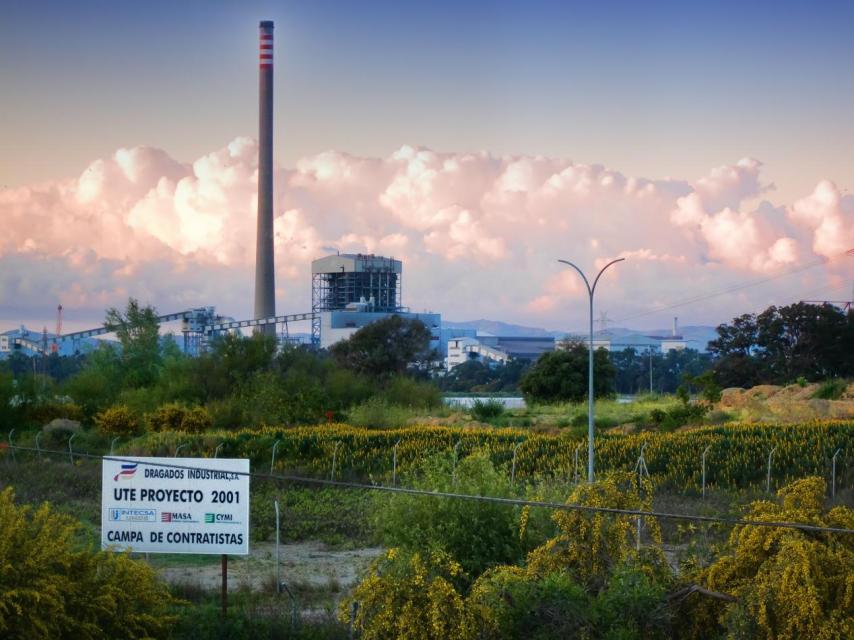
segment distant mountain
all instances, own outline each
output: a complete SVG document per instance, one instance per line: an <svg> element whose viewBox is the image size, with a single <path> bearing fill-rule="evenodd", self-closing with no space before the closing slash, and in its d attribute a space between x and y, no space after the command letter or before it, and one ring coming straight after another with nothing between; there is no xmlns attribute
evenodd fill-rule
<svg viewBox="0 0 854 640"><path fill-rule="evenodd" d="M455 321L443 320L442 324L444 329L473 329L483 333L488 333L496 336L507 337L520 337L524 336L535 337L556 337L563 334L563 332L548 331L542 328L535 328L498 321L483 319L471 321Z"/></svg>

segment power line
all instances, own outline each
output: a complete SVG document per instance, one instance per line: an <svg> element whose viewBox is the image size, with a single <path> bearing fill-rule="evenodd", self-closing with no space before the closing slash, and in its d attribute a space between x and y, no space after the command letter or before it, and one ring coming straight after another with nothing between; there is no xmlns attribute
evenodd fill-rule
<svg viewBox="0 0 854 640"><path fill-rule="evenodd" d="M745 289L769 282L810 269L814 267L825 263L825 259L821 259L782 273L746 283L733 286L723 290L686 299L669 305L627 316L616 321L620 323L669 310Z"/></svg>
<svg viewBox="0 0 854 640"><path fill-rule="evenodd" d="M544 508L555 510L575 511L703 522L723 524L734 526L753 526L794 529L807 532L824 533L854 534L854 529L820 526L791 522L781 522L725 518L721 517L602 507L480 495L466 494L332 480L279 474L222 470L233 475L246 476L252 478L353 489L374 491L439 498L449 498L527 507ZM129 462L163 468L212 471L209 467L203 468L186 465L154 462L128 457L120 457L25 447L17 445L6 445L6 448L43 454L49 454L99 460Z"/></svg>

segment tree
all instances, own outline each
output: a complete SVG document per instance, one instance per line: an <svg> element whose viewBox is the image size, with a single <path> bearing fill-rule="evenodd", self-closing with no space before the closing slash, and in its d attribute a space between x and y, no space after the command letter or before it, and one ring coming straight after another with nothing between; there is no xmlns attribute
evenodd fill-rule
<svg viewBox="0 0 854 640"><path fill-rule="evenodd" d="M632 347L619 351L611 351L611 358L615 368L615 388L620 393L635 393L650 390L650 366L652 366L653 391L665 393L675 392L684 376L697 376L710 368L712 364L711 356L692 349L672 349L663 354L656 353L650 358L649 353L638 353Z"/></svg>
<svg viewBox="0 0 854 640"><path fill-rule="evenodd" d="M536 362L523 377L519 386L528 401L551 403L564 401L579 402L586 398L588 390L588 368L589 364L588 347L581 343L577 342L568 344L567 348L542 354ZM615 369L606 350L600 348L594 354L594 397L606 397L612 393L615 374Z"/></svg>
<svg viewBox="0 0 854 640"><path fill-rule="evenodd" d="M186 392L183 398L175 397L176 401L182 399L188 402L206 402L222 399L238 392L257 374L268 372L272 369L277 350L276 337L259 334L254 334L249 337L228 334L216 338L211 342L210 349L187 363L187 376L191 381Z"/></svg>
<svg viewBox="0 0 854 640"><path fill-rule="evenodd" d="M376 378L385 378L406 373L408 371L422 371L430 368L432 364L438 360L438 354L430 348L431 332L420 320L403 318L397 315L393 315L361 328L347 339L333 345L330 349L330 353L335 361L342 367Z"/></svg>
<svg viewBox="0 0 854 640"><path fill-rule="evenodd" d="M493 365L476 360L471 360L455 366L444 376L438 379L439 387L445 391L468 392L510 392L517 391L519 382L523 374L531 366L529 361L517 359L512 359L507 362Z"/></svg>
<svg viewBox="0 0 854 640"><path fill-rule="evenodd" d="M718 338L709 343L709 349L716 359L714 369L717 382L723 386L752 386L759 383L785 384L801 377L813 381L834 377L854 376L854 364L849 354L854 352L854 312L845 313L829 304L819 305L799 303L783 307L771 306L759 315L747 314L735 318L731 325L723 324L717 328Z"/></svg>
<svg viewBox="0 0 854 640"><path fill-rule="evenodd" d="M114 331L122 346L121 359L128 387L145 387L153 383L157 378L161 361L159 338L159 323L155 309L149 305L142 307L137 300L130 298L124 313L113 307L107 310L104 327Z"/></svg>

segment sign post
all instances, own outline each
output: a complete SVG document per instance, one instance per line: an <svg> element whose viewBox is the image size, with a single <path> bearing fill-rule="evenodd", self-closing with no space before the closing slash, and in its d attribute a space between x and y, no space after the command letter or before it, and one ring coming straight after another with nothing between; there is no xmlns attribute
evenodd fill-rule
<svg viewBox="0 0 854 640"><path fill-rule="evenodd" d="M221 591L221 597L222 615L224 619L227 614L227 601L228 575L227 571L228 563L228 555L222 553L221 560L221 570L222 574Z"/></svg>

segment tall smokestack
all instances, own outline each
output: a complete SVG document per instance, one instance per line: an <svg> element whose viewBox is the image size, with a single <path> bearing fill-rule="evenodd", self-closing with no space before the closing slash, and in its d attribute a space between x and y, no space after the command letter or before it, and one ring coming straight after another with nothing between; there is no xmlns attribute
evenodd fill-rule
<svg viewBox="0 0 854 640"><path fill-rule="evenodd" d="M254 315L256 319L275 316L274 238L273 231L273 32L274 26L272 21L261 21L260 26L259 41L259 134L258 203ZM275 335L275 325L263 325L261 332L270 335Z"/></svg>
<svg viewBox="0 0 854 640"><path fill-rule="evenodd" d="M674 317L673 319L672 336L677 338L678 334L678 317Z"/></svg>

